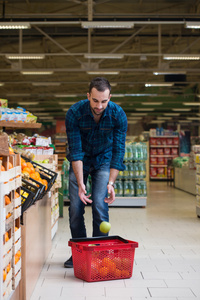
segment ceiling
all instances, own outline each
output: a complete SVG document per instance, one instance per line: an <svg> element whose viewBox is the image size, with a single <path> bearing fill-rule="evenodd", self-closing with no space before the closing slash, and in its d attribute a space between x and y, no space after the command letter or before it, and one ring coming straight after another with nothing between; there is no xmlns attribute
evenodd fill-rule
<svg viewBox="0 0 200 300"><path fill-rule="evenodd" d="M59 0L55 1L37 0L7 0L0 3L1 18L0 23L7 22L30 22L30 28L21 30L17 29L0 29L0 84L0 98L6 98L10 107L22 106L40 117L40 121L64 118L66 111L72 103L80 99L85 99L89 83L94 76L106 76L112 85L113 101L120 103L133 123L139 118L141 113L145 114L142 121L151 126L152 122L179 122L184 126L199 125L199 112L200 60L165 60L163 55L170 54L176 55L181 54L200 55L200 29L192 29L186 28L186 22L200 22L200 1L192 0L188 1L168 0L153 1L145 0L116 0ZM119 22L130 22L134 24L133 28L82 28L85 21L89 21L94 25L96 21L113 22L119 26ZM9 59L6 54L44 54L44 59ZM23 75L21 71L52 71L52 75ZM172 83L171 87L145 87L145 83ZM103 54L110 54L112 58L87 58L86 54ZM172 75L153 75L154 71L167 72ZM99 75L89 75L89 71L101 72ZM110 71L120 73L113 75L103 74ZM121 54L121 58L115 58L116 54ZM165 116L172 113L177 115ZM183 105L186 101L190 105ZM171 120L164 120L167 116ZM187 118L197 118L192 120Z"/></svg>

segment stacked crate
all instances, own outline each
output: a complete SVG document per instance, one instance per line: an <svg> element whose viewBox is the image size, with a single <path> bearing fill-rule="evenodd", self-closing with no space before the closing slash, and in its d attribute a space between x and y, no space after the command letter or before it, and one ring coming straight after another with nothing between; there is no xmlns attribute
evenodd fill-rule
<svg viewBox="0 0 200 300"><path fill-rule="evenodd" d="M21 231L20 227L21 205L21 198L20 194L21 182L21 177L20 154L13 154L8 156L3 156L0 162L2 166L0 173L0 244L0 282L1 280L0 289L0 300L5 300L9 298L18 285L21 278Z"/></svg>

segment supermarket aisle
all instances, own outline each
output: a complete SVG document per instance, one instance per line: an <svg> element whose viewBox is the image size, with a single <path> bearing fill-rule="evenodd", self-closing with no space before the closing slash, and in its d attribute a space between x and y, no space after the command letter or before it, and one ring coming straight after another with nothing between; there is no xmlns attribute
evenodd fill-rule
<svg viewBox="0 0 200 300"><path fill-rule="evenodd" d="M131 300L142 300L146 299L167 300L190 300L200 299L200 219L196 217L195 210L195 197L167 185L167 182L150 182L148 192L148 203L146 208L110 208L110 220L112 227L109 235L119 235L125 238L139 242L139 248L136 248L134 265L132 278L124 280L117 280L88 283L74 277L73 273L73 269L64 269L63 262L69 257L71 249L67 246L67 242L70 238L68 224L68 218L67 207L65 207L64 218L59 221L59 230L53 241L53 246L51 252L43 269L33 294L31 300L101 300L112 300L116 299ZM91 217L89 206L86 211L86 216L88 231L88 236L91 236Z"/></svg>

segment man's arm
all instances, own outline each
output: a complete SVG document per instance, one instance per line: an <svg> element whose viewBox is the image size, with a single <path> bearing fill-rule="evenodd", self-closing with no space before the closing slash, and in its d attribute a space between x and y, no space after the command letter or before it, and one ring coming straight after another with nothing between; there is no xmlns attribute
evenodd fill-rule
<svg viewBox="0 0 200 300"><path fill-rule="evenodd" d="M106 203L111 204L115 201L115 194L114 187L110 184L107 185L107 186L109 197L104 200ZM114 183L118 175L119 171L119 170L111 168L110 171L109 182L113 182Z"/></svg>
<svg viewBox="0 0 200 300"><path fill-rule="evenodd" d="M79 190L78 194L82 202L86 205L88 204L86 203L93 203L91 202L93 201L88 198L92 195L86 195L87 192L85 188L83 177L83 162L79 160L80 161L72 161L72 166L74 173L76 177Z"/></svg>

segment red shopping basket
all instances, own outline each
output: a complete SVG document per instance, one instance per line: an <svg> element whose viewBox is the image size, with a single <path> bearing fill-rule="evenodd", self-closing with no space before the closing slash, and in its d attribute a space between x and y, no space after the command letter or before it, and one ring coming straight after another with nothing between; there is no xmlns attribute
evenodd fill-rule
<svg viewBox="0 0 200 300"><path fill-rule="evenodd" d="M107 237L84 238L78 239L71 239L67 244L72 247L72 254L74 270L74 275L78 278L88 282L130 278L132 275L135 250L138 246L137 242L126 240L118 236L111 236Z"/></svg>

